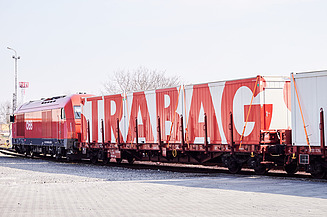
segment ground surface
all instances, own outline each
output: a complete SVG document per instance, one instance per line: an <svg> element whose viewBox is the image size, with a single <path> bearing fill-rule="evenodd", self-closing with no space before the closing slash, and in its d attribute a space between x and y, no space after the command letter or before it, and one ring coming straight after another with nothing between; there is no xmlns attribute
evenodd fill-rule
<svg viewBox="0 0 327 217"><path fill-rule="evenodd" d="M327 216L327 181L315 181L304 179L284 178L249 175L209 174L169 172L158 170L141 170L118 167L99 166L78 163L72 164L8 156L0 154L0 216L151 216L276 216Z"/></svg>

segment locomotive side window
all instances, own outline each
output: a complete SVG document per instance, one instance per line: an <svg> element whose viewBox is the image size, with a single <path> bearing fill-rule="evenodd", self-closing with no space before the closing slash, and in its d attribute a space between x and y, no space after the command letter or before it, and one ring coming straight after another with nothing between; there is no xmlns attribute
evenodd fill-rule
<svg viewBox="0 0 327 217"><path fill-rule="evenodd" d="M74 106L74 111L75 119L81 119L81 106Z"/></svg>
<svg viewBox="0 0 327 217"><path fill-rule="evenodd" d="M66 119L65 112L64 108L61 108L61 119Z"/></svg>

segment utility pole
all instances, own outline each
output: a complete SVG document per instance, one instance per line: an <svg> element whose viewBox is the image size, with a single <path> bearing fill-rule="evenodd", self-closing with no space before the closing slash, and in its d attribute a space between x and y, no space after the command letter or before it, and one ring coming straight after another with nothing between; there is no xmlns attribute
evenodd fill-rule
<svg viewBox="0 0 327 217"><path fill-rule="evenodd" d="M12 56L13 59L15 59L15 93L13 93L13 104L12 113L14 114L15 111L17 107L17 60L21 59L20 58L20 56L17 56L17 54L16 50L12 49L14 48L7 47L7 49L14 51L15 55Z"/></svg>

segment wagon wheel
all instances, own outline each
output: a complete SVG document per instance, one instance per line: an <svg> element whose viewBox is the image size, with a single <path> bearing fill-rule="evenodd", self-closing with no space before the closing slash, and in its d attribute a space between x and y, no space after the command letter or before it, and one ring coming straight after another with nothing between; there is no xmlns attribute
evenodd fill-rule
<svg viewBox="0 0 327 217"><path fill-rule="evenodd" d="M116 158L116 163L119 164L122 162L122 158Z"/></svg>
<svg viewBox="0 0 327 217"><path fill-rule="evenodd" d="M310 172L312 177L318 179L322 179L326 176L326 172L327 172L323 166L322 166L320 162L314 162L308 166L312 167Z"/></svg>
<svg viewBox="0 0 327 217"><path fill-rule="evenodd" d="M106 156L105 156L102 161L103 165L105 165L109 163L110 162L110 158Z"/></svg>
<svg viewBox="0 0 327 217"><path fill-rule="evenodd" d="M94 157L93 155L90 159L91 163L93 164L97 164L98 160L98 158L96 155Z"/></svg>
<svg viewBox="0 0 327 217"><path fill-rule="evenodd" d="M135 158L133 157L128 157L127 159L129 164L133 164L135 160Z"/></svg>
<svg viewBox="0 0 327 217"><path fill-rule="evenodd" d="M255 169L254 167L254 172L258 175L263 175L267 173L268 171L267 167L265 166L267 165L263 165L262 164L258 165Z"/></svg>
<svg viewBox="0 0 327 217"><path fill-rule="evenodd" d="M285 169L286 173L292 175L290 174L294 174L298 171L298 167L296 163L292 163L284 166L284 171Z"/></svg>
<svg viewBox="0 0 327 217"><path fill-rule="evenodd" d="M263 175L267 173L269 169L267 166L267 165L261 163L261 161L262 161L260 157L253 157L255 158L250 158L250 160L248 162L249 167L253 169L254 169L255 174L259 175Z"/></svg>
<svg viewBox="0 0 327 217"><path fill-rule="evenodd" d="M311 176L316 179L323 179L326 175L326 171L320 170L322 171L319 171L311 172Z"/></svg>
<svg viewBox="0 0 327 217"><path fill-rule="evenodd" d="M242 166L235 161L236 160L231 160L229 163L228 168L229 172L233 174L239 173L241 170Z"/></svg>

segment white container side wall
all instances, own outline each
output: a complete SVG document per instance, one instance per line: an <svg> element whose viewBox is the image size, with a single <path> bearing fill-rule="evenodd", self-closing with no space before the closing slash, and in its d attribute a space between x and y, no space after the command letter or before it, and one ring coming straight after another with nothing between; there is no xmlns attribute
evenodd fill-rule
<svg viewBox="0 0 327 217"><path fill-rule="evenodd" d="M323 71L319 72L314 72L302 73L294 74L295 81L302 110L308 136L309 140L311 146L320 146L320 132L319 128L320 120L320 108L324 108L323 109L325 113L324 121L326 124L327 97L327 71ZM298 101L295 90L292 78L291 87L292 109L292 141L293 145L300 146L307 145L305 132ZM327 129L325 126L325 134Z"/></svg>
<svg viewBox="0 0 327 217"><path fill-rule="evenodd" d="M97 132L98 137L97 141L93 141L95 140L93 137L93 128L92 105L92 101L90 101L86 100L94 97L89 97L91 98L86 98L85 103L86 104L82 106L82 110L83 114L88 122L89 122L90 132L90 141L95 142L102 143L102 120L104 120L104 103L103 99L97 101L98 105L98 127L98 134ZM104 130L105 132L105 127ZM87 140L88 142L88 137Z"/></svg>
<svg viewBox="0 0 327 217"><path fill-rule="evenodd" d="M102 140L103 136L102 135L102 121L104 121L104 100L99 100L98 103L98 141L96 142L101 143L105 142L103 141ZM105 132L105 126L103 123L103 132Z"/></svg>
<svg viewBox="0 0 327 217"><path fill-rule="evenodd" d="M266 86L262 95L260 99L261 105L266 104L273 104L272 111L272 116L270 125L269 129L291 129L291 102L288 102L290 96L287 94L289 90L287 84L289 85L289 77L275 77L263 76L266 82ZM268 110L263 116L268 116Z"/></svg>
<svg viewBox="0 0 327 217"><path fill-rule="evenodd" d="M90 101L85 100L85 104L82 107L82 111L84 116L87 122L88 121L89 121L90 131L91 132L92 132L92 104ZM91 134L90 132L90 137L92 137L92 133ZM88 138L86 138L86 141L88 141ZM90 138L90 141L92 141L92 138ZM86 126L87 128L87 125Z"/></svg>
<svg viewBox="0 0 327 217"><path fill-rule="evenodd" d="M212 83L209 83L210 92L212 96L213 103L216 116L217 117L218 127L220 133L221 139L221 143L223 144L227 144L227 141L226 136L223 129L222 116L222 97L225 85L225 82L216 82Z"/></svg>
<svg viewBox="0 0 327 217"><path fill-rule="evenodd" d="M129 116L131 109L133 99L133 95L131 94L125 95L127 96L122 95L123 98L124 96L123 105L123 114L122 119L119 124L120 130L122 134L123 141L125 142L126 140L129 128L129 124L130 118ZM114 142L116 142L115 140Z"/></svg>
<svg viewBox="0 0 327 217"><path fill-rule="evenodd" d="M156 95L155 90L150 90L152 91L145 91L144 94L145 92L146 101L148 109L150 121L151 127L151 131L154 139L153 142L156 143L157 141L157 124L156 107ZM146 142L145 138L144 137L144 142ZM139 117L138 120L141 120ZM141 142L143 141L138 141ZM148 131L150 131L149 129Z"/></svg>

